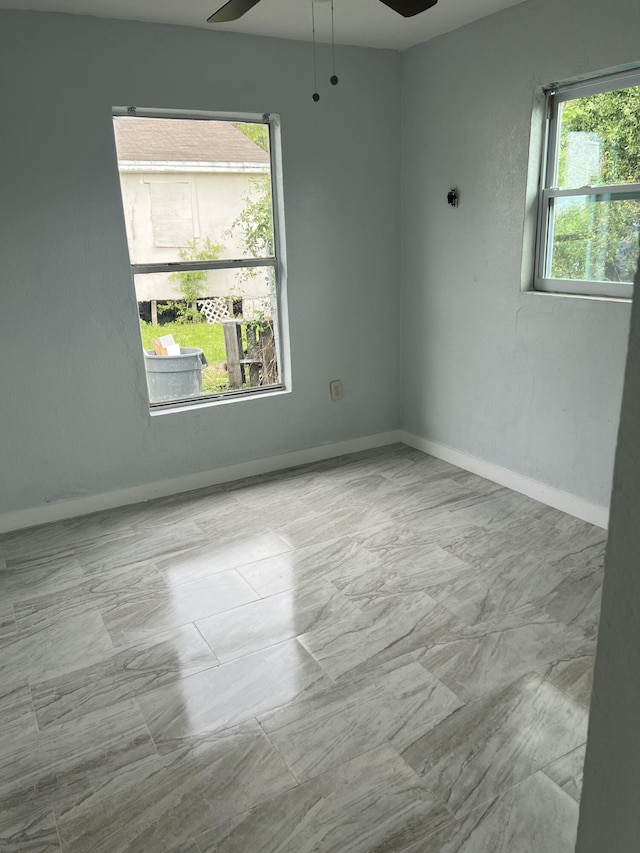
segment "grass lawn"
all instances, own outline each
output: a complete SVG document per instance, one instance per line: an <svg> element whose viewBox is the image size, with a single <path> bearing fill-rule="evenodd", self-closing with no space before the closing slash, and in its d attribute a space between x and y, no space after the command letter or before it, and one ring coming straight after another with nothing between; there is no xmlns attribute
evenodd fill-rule
<svg viewBox="0 0 640 853"><path fill-rule="evenodd" d="M153 349L153 340L160 336L172 334L177 344L183 347L198 348L202 349L209 365L202 373L202 392L215 392L228 389L228 377L224 366L226 359L223 328L220 323L211 324L205 323L186 324L170 323L158 326L140 320L143 349Z"/></svg>

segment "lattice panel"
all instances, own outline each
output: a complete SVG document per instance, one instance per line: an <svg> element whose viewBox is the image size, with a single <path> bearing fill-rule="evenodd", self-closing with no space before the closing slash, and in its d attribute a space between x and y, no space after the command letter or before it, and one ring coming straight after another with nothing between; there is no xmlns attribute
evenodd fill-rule
<svg viewBox="0 0 640 853"><path fill-rule="evenodd" d="M221 297L213 297L197 301L197 307L206 320L207 324L213 324L229 318L230 316L227 302L225 298Z"/></svg>

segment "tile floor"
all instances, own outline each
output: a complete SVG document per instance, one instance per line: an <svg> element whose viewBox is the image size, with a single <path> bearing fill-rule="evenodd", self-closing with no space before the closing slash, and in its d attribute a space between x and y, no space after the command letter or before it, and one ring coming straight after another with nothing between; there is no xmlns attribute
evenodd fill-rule
<svg viewBox="0 0 640 853"><path fill-rule="evenodd" d="M606 532L407 447L393 447L214 489L173 497L0 537L0 849L6 853L307 853L311 851L419 853L570 853L574 848Z"/></svg>

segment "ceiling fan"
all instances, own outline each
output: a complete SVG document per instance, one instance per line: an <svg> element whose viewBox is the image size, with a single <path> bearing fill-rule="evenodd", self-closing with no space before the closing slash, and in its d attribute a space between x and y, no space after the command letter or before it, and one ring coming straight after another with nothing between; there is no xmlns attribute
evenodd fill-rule
<svg viewBox="0 0 640 853"><path fill-rule="evenodd" d="M221 23L234 21L240 18L260 1L258 0L229 0L206 20L210 23ZM437 0L379 0L405 18L414 16L436 5Z"/></svg>

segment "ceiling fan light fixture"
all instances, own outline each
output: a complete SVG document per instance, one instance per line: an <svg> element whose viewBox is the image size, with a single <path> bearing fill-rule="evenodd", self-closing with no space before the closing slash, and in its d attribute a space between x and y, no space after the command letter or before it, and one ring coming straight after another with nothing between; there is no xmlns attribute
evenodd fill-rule
<svg viewBox="0 0 640 853"><path fill-rule="evenodd" d="M431 8L436 5L437 0L379 0L383 3L397 13L406 18L415 16Z"/></svg>
<svg viewBox="0 0 640 853"><path fill-rule="evenodd" d="M206 20L210 23L223 23L237 20L257 4L260 0L229 0ZM437 0L379 0L403 17L412 17L436 5ZM330 0L312 0L312 2L330 2Z"/></svg>
<svg viewBox="0 0 640 853"><path fill-rule="evenodd" d="M259 0L230 0L222 6L207 19L207 23L223 23L238 20L259 2Z"/></svg>

